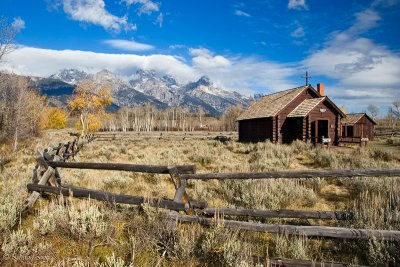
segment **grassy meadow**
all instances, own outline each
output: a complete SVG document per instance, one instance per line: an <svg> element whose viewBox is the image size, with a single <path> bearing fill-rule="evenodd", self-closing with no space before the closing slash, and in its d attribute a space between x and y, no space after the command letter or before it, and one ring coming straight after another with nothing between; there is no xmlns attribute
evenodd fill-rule
<svg viewBox="0 0 400 267"><path fill-rule="evenodd" d="M18 214L27 196L26 184L30 182L35 164L35 151L72 139L66 131L47 131L41 137L27 143L11 158L6 150L2 148L0 157L7 160L2 169L0 177L0 265L5 266L194 266L262 266L253 256L347 262L354 264L393 266L400 264L400 243L373 240L340 240L245 232L219 227L204 228L198 225L183 224L175 225L163 219L162 211L145 205L138 207L123 205L112 205L92 200L82 200L50 196L40 197L32 214L20 219ZM382 140L371 142L368 147L333 147L329 150L320 148L301 142L295 142L290 145L276 145L269 142L254 144L242 144L232 140L226 144L212 140L212 135L201 134L190 138L182 133L175 133L175 138L168 138L168 132L159 138L141 133L140 138L132 133L136 137L123 140L94 141L85 146L74 159L79 162L106 162L163 165L195 164L198 172L253 172L279 170L370 168L400 168L400 151L399 140ZM207 201L210 207L270 209L354 210L355 219L347 221L292 219L251 219L265 223L273 223L307 225L326 225L358 228L400 230L400 177L377 178L309 179L238 180L226 181L189 181L187 192L191 199ZM168 175L143 174L127 172L67 169L59 169L63 183L77 186L130 195L173 198L175 190Z"/></svg>

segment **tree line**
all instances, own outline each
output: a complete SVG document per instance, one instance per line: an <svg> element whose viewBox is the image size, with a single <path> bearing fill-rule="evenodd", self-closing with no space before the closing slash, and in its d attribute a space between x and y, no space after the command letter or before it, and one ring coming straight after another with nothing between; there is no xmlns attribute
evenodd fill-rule
<svg viewBox="0 0 400 267"><path fill-rule="evenodd" d="M225 113L219 116L214 116L205 113L201 107L198 107L195 112L190 112L189 108L182 106L174 106L164 109L158 109L155 105L149 104L142 106L121 108L118 112L103 117L101 130L106 131L135 131L139 132L162 131L194 131L198 130L219 131L237 131L237 126L236 119L243 110L241 106L232 106L227 109Z"/></svg>

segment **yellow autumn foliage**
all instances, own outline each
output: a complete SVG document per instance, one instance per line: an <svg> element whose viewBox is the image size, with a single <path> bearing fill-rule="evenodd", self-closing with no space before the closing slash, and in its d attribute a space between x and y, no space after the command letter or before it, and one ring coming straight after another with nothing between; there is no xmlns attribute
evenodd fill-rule
<svg viewBox="0 0 400 267"><path fill-rule="evenodd" d="M71 111L75 111L79 113L80 117L79 121L76 125L77 129L82 131L84 133L90 131L94 131L98 130L101 126L101 121L95 117L100 115L104 113L106 107L112 103L111 92L110 88L105 86L99 86L90 81L85 81L80 84L75 90L73 99L70 100L68 104Z"/></svg>
<svg viewBox="0 0 400 267"><path fill-rule="evenodd" d="M66 127L67 119L68 116L66 111L63 109L58 108L54 107L45 107L41 115L40 124L41 128L44 129L62 129Z"/></svg>
<svg viewBox="0 0 400 267"><path fill-rule="evenodd" d="M101 122L98 118L98 117L92 114L91 113L88 117L87 122L87 132L94 132L98 131L101 127ZM75 125L76 129L80 131L82 130L82 125L80 121L81 120L78 120Z"/></svg>

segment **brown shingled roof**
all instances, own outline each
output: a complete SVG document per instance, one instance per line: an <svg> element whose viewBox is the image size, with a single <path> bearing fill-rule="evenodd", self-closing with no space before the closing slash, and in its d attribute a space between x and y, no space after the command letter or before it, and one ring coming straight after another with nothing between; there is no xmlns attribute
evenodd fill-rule
<svg viewBox="0 0 400 267"><path fill-rule="evenodd" d="M249 119L271 117L276 116L279 112L304 91L308 86L303 86L267 95L256 101L252 103L248 109L239 116L237 120L244 120Z"/></svg>
<svg viewBox="0 0 400 267"><path fill-rule="evenodd" d="M320 97L322 98L317 98L307 99L305 100L291 112L289 113L287 117L304 117L308 115L314 108L324 100L325 100L325 97Z"/></svg>
<svg viewBox="0 0 400 267"><path fill-rule="evenodd" d="M365 113L355 113L353 114L346 114L346 117L342 119L342 125L351 125L355 124L364 116L365 116L369 119L375 124L377 123L370 117Z"/></svg>

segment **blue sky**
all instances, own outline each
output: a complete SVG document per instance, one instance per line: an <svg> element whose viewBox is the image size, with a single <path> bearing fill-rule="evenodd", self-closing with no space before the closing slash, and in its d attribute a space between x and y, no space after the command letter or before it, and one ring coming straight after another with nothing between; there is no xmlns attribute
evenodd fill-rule
<svg viewBox="0 0 400 267"><path fill-rule="evenodd" d="M379 106L382 116L394 98L400 98L400 28L397 21L400 16L400 0L358 0L256 0L252 1L128 0L0 0L0 14L8 18L19 31L15 41L19 47L7 56L1 67L18 73L45 77L63 68L76 68L94 72L105 68L129 78L138 68L156 70L176 77L183 82L196 80L202 75L208 75L217 85L246 94L257 93L268 93L301 85L305 82L301 77L307 69L312 75L311 83L325 82L327 94L340 105L345 105L349 111L364 111L369 103Z"/></svg>

